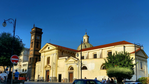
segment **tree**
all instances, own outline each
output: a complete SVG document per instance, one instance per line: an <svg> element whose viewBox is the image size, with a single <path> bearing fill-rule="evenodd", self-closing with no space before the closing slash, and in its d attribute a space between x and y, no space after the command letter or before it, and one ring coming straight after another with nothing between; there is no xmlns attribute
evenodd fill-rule
<svg viewBox="0 0 149 84"><path fill-rule="evenodd" d="M12 56L12 52L13 50L13 55L18 55L19 56L24 48L24 45L21 43L19 38L14 37L14 46L13 43L13 37L10 33L6 33L4 32L0 34L0 66L4 66L2 67L6 66L10 66L10 62L11 64L10 59L10 57ZM12 50L12 46L13 44L13 48Z"/></svg>
<svg viewBox="0 0 149 84"><path fill-rule="evenodd" d="M136 64L133 64L133 58L131 58L129 53L125 52L118 52L117 54L117 52L113 54L109 54L107 58L103 60L105 60L104 66L105 64L107 71L107 75L110 77L114 77L116 78L118 83L122 83L122 80L125 79L131 79L134 73L134 65Z"/></svg>

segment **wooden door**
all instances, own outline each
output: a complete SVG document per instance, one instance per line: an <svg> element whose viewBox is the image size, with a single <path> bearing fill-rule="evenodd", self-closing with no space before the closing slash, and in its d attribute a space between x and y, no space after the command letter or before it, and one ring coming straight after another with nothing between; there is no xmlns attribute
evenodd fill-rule
<svg viewBox="0 0 149 84"><path fill-rule="evenodd" d="M73 82L73 72L69 72L69 82Z"/></svg>
<svg viewBox="0 0 149 84"><path fill-rule="evenodd" d="M46 70L46 81L49 81L49 70Z"/></svg>

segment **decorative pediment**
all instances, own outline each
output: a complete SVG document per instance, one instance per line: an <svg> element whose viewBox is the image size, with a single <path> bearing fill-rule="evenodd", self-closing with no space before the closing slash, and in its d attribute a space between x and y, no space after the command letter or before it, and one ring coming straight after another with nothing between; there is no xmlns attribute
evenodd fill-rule
<svg viewBox="0 0 149 84"><path fill-rule="evenodd" d="M73 62L78 60L78 59L74 57L70 57L65 61L68 62Z"/></svg>
<svg viewBox="0 0 149 84"><path fill-rule="evenodd" d="M143 57L141 58L146 58L147 60L148 57L146 53L142 50L140 50L135 54L138 56Z"/></svg>
<svg viewBox="0 0 149 84"><path fill-rule="evenodd" d="M40 50L39 52L41 53L44 52L49 51L57 48L55 47L57 46L52 45L48 43L46 43Z"/></svg>
<svg viewBox="0 0 149 84"><path fill-rule="evenodd" d="M46 65L45 68L51 68L51 66L50 65Z"/></svg>

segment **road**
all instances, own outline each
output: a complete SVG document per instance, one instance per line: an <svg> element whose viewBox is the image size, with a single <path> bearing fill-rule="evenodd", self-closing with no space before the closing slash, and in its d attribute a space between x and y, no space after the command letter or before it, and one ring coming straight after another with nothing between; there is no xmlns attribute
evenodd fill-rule
<svg viewBox="0 0 149 84"><path fill-rule="evenodd" d="M26 82L23 84L73 84L71 83L58 83L46 82ZM11 84L9 83L5 83L7 82L1 83L0 81L0 84ZM20 82L20 84L21 84L21 83Z"/></svg>
<svg viewBox="0 0 149 84"><path fill-rule="evenodd" d="M26 82L23 84L73 84L71 83L58 83L46 82Z"/></svg>

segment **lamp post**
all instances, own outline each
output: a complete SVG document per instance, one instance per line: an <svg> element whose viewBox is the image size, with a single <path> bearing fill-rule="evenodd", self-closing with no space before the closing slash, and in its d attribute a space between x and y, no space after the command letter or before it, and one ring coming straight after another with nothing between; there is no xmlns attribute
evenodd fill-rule
<svg viewBox="0 0 149 84"><path fill-rule="evenodd" d="M6 25L6 21L7 21L12 24L13 24L13 37L12 46L12 50L11 55L13 55L14 42L15 33L16 23L16 18L15 20L11 18L10 18L6 20L4 20L4 21L2 25L3 25L4 28L7 24ZM11 72L11 68L12 64L10 60L10 68L9 72ZM13 75L13 71L12 71L11 84L12 84L12 83L13 77L12 79Z"/></svg>
<svg viewBox="0 0 149 84"><path fill-rule="evenodd" d="M81 67L80 65L81 69L81 80L82 78L82 44L83 44L81 39L81 51L80 55L81 53L80 57L81 61ZM85 46L84 47L86 48L85 42L84 44Z"/></svg>
<svg viewBox="0 0 149 84"><path fill-rule="evenodd" d="M136 63L137 63L136 54L136 47L139 46L142 50L143 46L143 45L138 44L140 43L136 44L134 42L134 46L135 50L134 48L135 52L135 59ZM137 80L137 64L136 65L136 82Z"/></svg>
<svg viewBox="0 0 149 84"><path fill-rule="evenodd" d="M80 55L81 53L80 57L81 61L81 67L80 65L81 69L81 80L82 78L82 39L81 41L81 51Z"/></svg>

